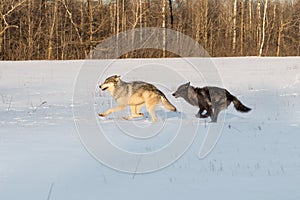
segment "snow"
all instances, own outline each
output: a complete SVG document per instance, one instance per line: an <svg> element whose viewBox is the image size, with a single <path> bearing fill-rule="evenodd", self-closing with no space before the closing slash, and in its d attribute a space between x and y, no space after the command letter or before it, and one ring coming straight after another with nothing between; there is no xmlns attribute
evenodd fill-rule
<svg viewBox="0 0 300 200"><path fill-rule="evenodd" d="M300 199L299 187L300 183L300 61L300 57L270 58L242 57L244 58L203 58L100 60L70 61L40 61L0 62L0 199L52 199L146 199L249 199L263 200ZM108 76L114 74L120 74L124 80L143 80L154 84L163 91L180 112L172 113L160 106L157 110L158 122L153 124L148 113L144 118L128 121L121 117L128 115L128 110L99 119L97 113L104 111L115 104L109 93L100 91L97 86ZM231 106L221 113L217 124L209 123L209 119L195 119L197 108L187 104L183 99L175 99L170 95L181 84L188 81L195 86L214 85L226 88L246 105L252 108L251 113L239 113Z"/></svg>

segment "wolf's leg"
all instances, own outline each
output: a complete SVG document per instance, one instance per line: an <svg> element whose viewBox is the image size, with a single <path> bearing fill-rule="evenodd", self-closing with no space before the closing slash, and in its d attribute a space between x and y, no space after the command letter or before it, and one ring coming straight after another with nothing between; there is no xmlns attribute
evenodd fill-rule
<svg viewBox="0 0 300 200"><path fill-rule="evenodd" d="M202 107L201 106L198 112L195 116L198 118L207 118L209 116L207 112L203 115L202 113L206 110Z"/></svg>
<svg viewBox="0 0 300 200"><path fill-rule="evenodd" d="M137 105L135 109L136 110L136 114L140 116L145 116L143 115L145 114L141 113L140 112L141 107L145 104L139 104L141 105Z"/></svg>
<svg viewBox="0 0 300 200"><path fill-rule="evenodd" d="M206 115L211 117L213 115L213 111L211 106L208 106L206 110L207 111Z"/></svg>
<svg viewBox="0 0 300 200"><path fill-rule="evenodd" d="M153 99L147 102L146 103L146 108L150 114L152 118L152 121L155 122L157 121L157 118L155 114L155 109L158 103L159 103L158 99Z"/></svg>
<svg viewBox="0 0 300 200"><path fill-rule="evenodd" d="M201 107L198 112L195 116L198 118L201 118L201 115L203 111Z"/></svg>
<svg viewBox="0 0 300 200"><path fill-rule="evenodd" d="M217 122L217 119L219 114L221 110L219 109L214 109L212 116L211 114L211 119L212 121L210 122Z"/></svg>
<svg viewBox="0 0 300 200"><path fill-rule="evenodd" d="M201 114L200 117L201 118L208 118L209 116L207 112L205 114Z"/></svg>
<svg viewBox="0 0 300 200"><path fill-rule="evenodd" d="M153 105L151 106L147 109L149 112L152 118L152 121L155 122L157 121L157 116L156 118L155 111L156 105Z"/></svg>
<svg viewBox="0 0 300 200"><path fill-rule="evenodd" d="M125 109L126 107L126 105L121 105L114 107L107 110L106 112L99 114L99 116L103 117L114 112L117 112Z"/></svg>
<svg viewBox="0 0 300 200"><path fill-rule="evenodd" d="M143 104L142 105L132 106L130 106L131 111L131 115L128 117L125 118L127 119L131 119L139 117L141 117L144 115L141 113L139 113L139 111Z"/></svg>
<svg viewBox="0 0 300 200"><path fill-rule="evenodd" d="M198 112L195 116L198 118L202 117L201 116L201 112L202 114L201 109L201 107Z"/></svg>

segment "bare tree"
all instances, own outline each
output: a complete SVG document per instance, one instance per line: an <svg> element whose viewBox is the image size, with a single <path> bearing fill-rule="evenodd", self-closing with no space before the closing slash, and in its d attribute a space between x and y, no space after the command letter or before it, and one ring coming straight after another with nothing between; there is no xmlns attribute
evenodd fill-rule
<svg viewBox="0 0 300 200"><path fill-rule="evenodd" d="M143 5L142 0L139 0L139 18L140 30L142 30L143 26ZM143 39L142 31L140 31L140 35L139 38L140 36L139 40L140 38L140 43L142 43Z"/></svg>
<svg viewBox="0 0 300 200"><path fill-rule="evenodd" d="M53 44L54 32L56 30L54 30L57 18L58 2L58 0L55 0L54 3L53 12L50 26L49 31L48 49L47 55L47 59L50 60L52 59Z"/></svg>
<svg viewBox="0 0 300 200"><path fill-rule="evenodd" d="M265 35L266 29L265 31L266 25L266 20L267 12L268 4L268 0L265 0L264 9L263 23L262 30L262 39L260 47L259 56L262 56L264 46L265 40Z"/></svg>
<svg viewBox="0 0 300 200"><path fill-rule="evenodd" d="M1 35L0 33L0 60L3 60L3 52L4 54L3 49L3 37L2 37L4 32L6 31L4 31ZM1 17L0 20L0 30L2 33L3 29L4 29L2 23L3 25L3 17ZM2 16L3 10L3 4L2 0L0 2L0 12Z"/></svg>
<svg viewBox="0 0 300 200"><path fill-rule="evenodd" d="M257 0L257 47L259 50L259 46L261 45L261 0Z"/></svg>
<svg viewBox="0 0 300 200"><path fill-rule="evenodd" d="M126 19L125 4L125 0L122 0L122 31L123 33L126 29L127 20Z"/></svg>
<svg viewBox="0 0 300 200"><path fill-rule="evenodd" d="M2 19L1 19L4 24L4 28L2 25L0 32L0 36L3 35L6 30L10 28L19 28L18 26L14 25L10 25L7 21L6 17L13 13L15 9L22 5L26 0L22 0L24 1L19 1L16 5L12 5L10 9L10 10L6 11L8 12L3 13L2 8L3 10L3 5L1 1L2 7L1 11L0 9L0 14Z"/></svg>
<svg viewBox="0 0 300 200"><path fill-rule="evenodd" d="M204 18L203 16L204 22L204 34L203 32L204 36L204 47L207 48L208 44L208 15L209 5L208 1L210 0L205 0L204 3L205 3L204 10Z"/></svg>
<svg viewBox="0 0 300 200"><path fill-rule="evenodd" d="M8 29L13 28L19 28L19 26L15 25L11 25L7 19L7 17L14 13L14 11L24 3L25 3L26 0L19 1L19 2L14 5L11 6L9 10L5 11L4 10L5 3L8 3L1 0L0 9L0 53L1 59L4 59L3 53L4 55L3 48L4 50L3 43L3 36Z"/></svg>
<svg viewBox="0 0 300 200"><path fill-rule="evenodd" d="M169 5L170 13L171 27L173 29L174 20L173 11L172 0L169 0Z"/></svg>
<svg viewBox="0 0 300 200"><path fill-rule="evenodd" d="M61 0L61 2L63 5L65 9L67 16L68 17L70 22L72 25L79 40L79 43L82 47L84 44L83 40L82 36L83 36L80 32L78 28L78 25L74 22L72 13L71 12L66 3L66 0ZM81 0L80 7L80 17L81 21L80 26L83 31L84 27L84 0ZM83 49L85 57L87 54L86 49Z"/></svg>
<svg viewBox="0 0 300 200"><path fill-rule="evenodd" d="M0 60L49 59L85 59L88 52L92 53L93 47L107 38L120 32L135 28L154 27L172 28L193 38L198 42L213 56L275 55L280 56L293 55L300 56L300 0L199 0L195 1L181 0L117 0L111 1L93 0L0 0ZM164 49L159 51L146 49L128 53L122 57L163 57L176 56L166 51L166 35L161 39ZM141 35L132 35L133 41L136 36L142 42L145 38Z"/></svg>
<svg viewBox="0 0 300 200"><path fill-rule="evenodd" d="M249 25L249 29L247 30L252 30L252 0L249 0L248 5L249 10L248 8L249 18L249 23L248 21Z"/></svg>
<svg viewBox="0 0 300 200"><path fill-rule="evenodd" d="M240 53L241 57L244 53L243 50L244 52L244 47L243 49L244 43L244 19L245 5L244 0L241 0L241 18L240 22L241 20L240 27Z"/></svg>
<svg viewBox="0 0 300 200"><path fill-rule="evenodd" d="M89 30L88 28L89 32L89 55L92 56L93 48L93 43L92 45L93 41L93 9L92 2L91 0L87 0L88 8L88 12L89 26Z"/></svg>
<svg viewBox="0 0 300 200"><path fill-rule="evenodd" d="M233 30L232 45L232 50L234 54L236 52L236 48L237 32L237 0L234 0L233 16Z"/></svg>
<svg viewBox="0 0 300 200"><path fill-rule="evenodd" d="M166 24L166 0L162 0L162 20L163 36L163 57L166 57L166 30L165 32Z"/></svg>
<svg viewBox="0 0 300 200"><path fill-rule="evenodd" d="M27 58L30 59L32 58L33 48L33 30L32 13L32 0L28 0L27 3L27 24L28 28L27 45Z"/></svg>
<svg viewBox="0 0 300 200"><path fill-rule="evenodd" d="M202 25L201 20L202 19L203 19L201 6L200 3L202 2L198 1L197 1L194 6L195 10L196 10L195 13L195 39L199 44L200 42L201 26Z"/></svg>

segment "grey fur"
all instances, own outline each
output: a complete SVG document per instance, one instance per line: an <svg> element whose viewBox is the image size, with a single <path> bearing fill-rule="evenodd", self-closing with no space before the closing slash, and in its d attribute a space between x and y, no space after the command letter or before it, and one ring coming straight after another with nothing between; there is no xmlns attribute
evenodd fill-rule
<svg viewBox="0 0 300 200"><path fill-rule="evenodd" d="M251 109L243 105L236 97L229 93L226 89L217 87L208 86L201 88L196 88L190 85L189 81L188 83L182 85L178 87L177 91L172 94L176 98L181 97L185 99L189 103L194 106L200 107L196 117L201 118L205 118L210 117L213 122L217 122L218 114L229 106L232 101L234 106L238 111L243 112L247 112L251 110Z"/></svg>
<svg viewBox="0 0 300 200"><path fill-rule="evenodd" d="M175 112L176 108L169 102L165 95L152 84L140 81L125 82L120 79L120 76L114 75L106 79L104 83L99 86L102 90L109 90L114 99L116 100L119 105L117 107L110 109L103 113L98 115L103 117L113 112L119 111L125 109L128 104L131 108L131 116L127 117L130 119L143 116L143 114L139 112L140 108L145 104L146 108L149 112L151 116L153 121L156 121L155 108L159 102L162 102L165 108Z"/></svg>

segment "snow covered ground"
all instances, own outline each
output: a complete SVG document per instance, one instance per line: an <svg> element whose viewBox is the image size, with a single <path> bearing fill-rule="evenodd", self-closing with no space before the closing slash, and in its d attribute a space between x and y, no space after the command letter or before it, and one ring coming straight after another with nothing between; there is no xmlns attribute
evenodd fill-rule
<svg viewBox="0 0 300 200"><path fill-rule="evenodd" d="M0 62L0 199L60 200L71 199L145 199L224 199L263 200L300 199L300 57L276 58L245 58L211 58L112 60ZM146 117L131 121L122 120L121 116L128 115L127 111L113 114L104 119L99 119L96 114L105 110L114 104L108 92L102 92L97 87L107 76L118 73L125 80L143 80L153 83L163 91L180 112L171 113L160 107L156 110L159 120L156 124L152 124L146 112ZM215 85L225 87L245 104L253 109L250 113L238 113L231 105L226 112L220 114L219 123L215 124L194 118L197 108L190 106L182 99L175 99L170 95L181 84L188 81L194 86ZM207 156L200 156L203 143L210 135L217 143ZM128 153L119 155L107 149L103 141L103 137L118 149ZM148 159L144 159L153 153L159 154Z"/></svg>

